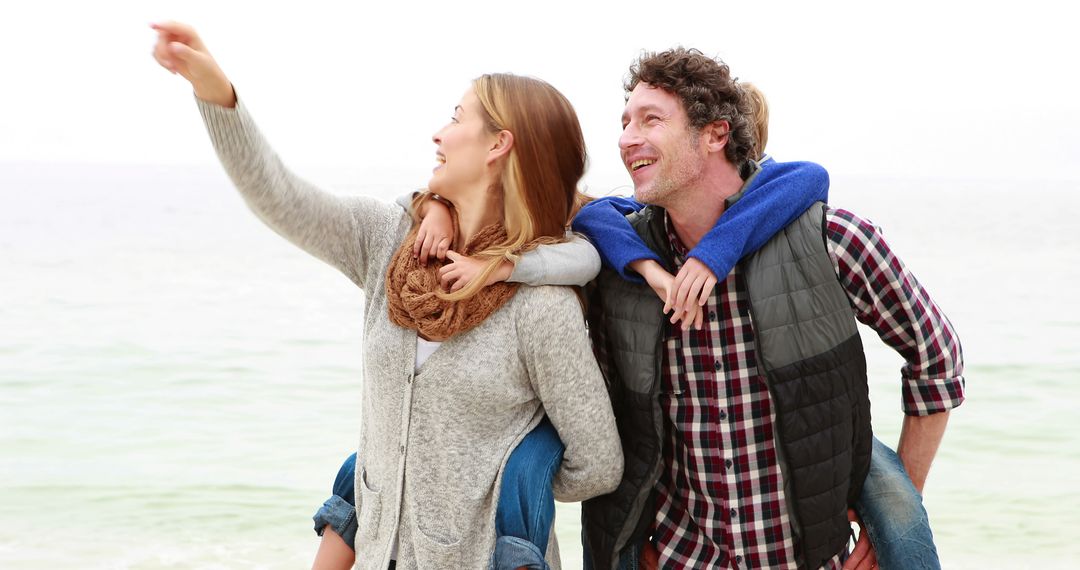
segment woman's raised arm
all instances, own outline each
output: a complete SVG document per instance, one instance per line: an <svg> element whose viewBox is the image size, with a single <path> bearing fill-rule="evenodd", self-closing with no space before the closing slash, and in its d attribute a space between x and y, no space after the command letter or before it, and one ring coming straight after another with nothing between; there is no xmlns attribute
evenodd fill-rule
<svg viewBox="0 0 1080 570"><path fill-rule="evenodd" d="M409 222L401 208L369 198L353 197L345 198L320 190L289 171L261 134L226 77L194 30L182 23L152 24L159 33L153 56L163 67L181 75L193 85L200 111L218 156L231 179L249 206L257 216L275 231L306 251L339 269L363 288L373 258L389 257L395 245L392 241L400 224Z"/></svg>

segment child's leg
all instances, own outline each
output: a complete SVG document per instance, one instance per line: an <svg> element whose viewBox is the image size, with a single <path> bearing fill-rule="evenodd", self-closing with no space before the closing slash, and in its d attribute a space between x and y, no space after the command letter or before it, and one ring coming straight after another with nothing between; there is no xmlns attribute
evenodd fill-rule
<svg viewBox="0 0 1080 570"><path fill-rule="evenodd" d="M503 473L500 496L496 517L497 542L492 564L496 570L519 568L546 570L548 568L544 558L552 528L555 510L551 480L561 464L564 447L550 421L545 417L538 426L521 441L508 460Z"/></svg>
<svg viewBox="0 0 1080 570"><path fill-rule="evenodd" d="M322 538L312 568L318 570L350 569L355 558L354 543L357 527L354 485L356 456L354 452L343 464L340 468L333 487L333 494L314 515L314 529Z"/></svg>
<svg viewBox="0 0 1080 570"><path fill-rule="evenodd" d="M856 509L868 533L875 550L879 566L883 570L918 570L925 569L940 570L940 564L922 498L914 487L895 452L875 437L873 444L871 463Z"/></svg>
<svg viewBox="0 0 1080 570"><path fill-rule="evenodd" d="M355 553L350 545L346 544L342 538L331 527L323 534L312 565L312 570L349 570L353 567L355 560Z"/></svg>
<svg viewBox="0 0 1080 570"><path fill-rule="evenodd" d="M564 446L547 417L523 439L511 454L504 471L496 517L497 544L492 563L496 570L520 568L547 570L544 558L554 520L553 476L561 463ZM337 533L348 547L350 564L354 556L352 549L357 527L353 481L354 481L356 455L352 454L342 465L334 485L334 493L319 510L314 517L316 532L322 535L328 524L332 534ZM320 560L337 559L341 553L338 547L342 541L324 536L315 564L315 568L331 568L335 565L320 566ZM328 558L322 558L325 548Z"/></svg>

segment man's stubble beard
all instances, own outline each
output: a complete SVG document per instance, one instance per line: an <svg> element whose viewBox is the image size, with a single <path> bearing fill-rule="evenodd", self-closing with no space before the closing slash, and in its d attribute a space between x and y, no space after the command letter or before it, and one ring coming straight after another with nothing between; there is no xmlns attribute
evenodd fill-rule
<svg viewBox="0 0 1080 570"><path fill-rule="evenodd" d="M687 193L685 190L697 186L703 177L703 160L694 144L696 137L689 132L684 145L677 154L678 160L666 159L662 162L663 170L659 172L643 191L639 192L635 191L635 197L639 202L668 209L678 206Z"/></svg>

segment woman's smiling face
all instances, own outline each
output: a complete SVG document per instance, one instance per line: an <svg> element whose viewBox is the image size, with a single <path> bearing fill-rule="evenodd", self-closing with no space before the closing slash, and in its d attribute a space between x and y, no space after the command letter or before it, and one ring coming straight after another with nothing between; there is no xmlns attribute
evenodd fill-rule
<svg viewBox="0 0 1080 570"><path fill-rule="evenodd" d="M489 151L496 145L497 136L489 130L482 108L474 90L470 87L456 107L450 122L433 135L432 141L437 145L436 156L437 164L428 185L429 190L453 202L455 194L480 186L485 190L489 184Z"/></svg>

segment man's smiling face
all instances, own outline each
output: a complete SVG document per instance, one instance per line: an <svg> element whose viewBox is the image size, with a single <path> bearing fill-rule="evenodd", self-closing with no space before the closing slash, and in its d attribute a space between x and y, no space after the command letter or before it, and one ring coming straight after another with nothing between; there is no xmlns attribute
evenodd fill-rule
<svg viewBox="0 0 1080 570"><path fill-rule="evenodd" d="M702 178L706 154L700 140L700 132L690 127L689 119L680 99L676 95L640 82L630 94L622 117L623 131L619 144L622 160L634 182L635 198L642 203L665 206L676 192L696 184Z"/></svg>

